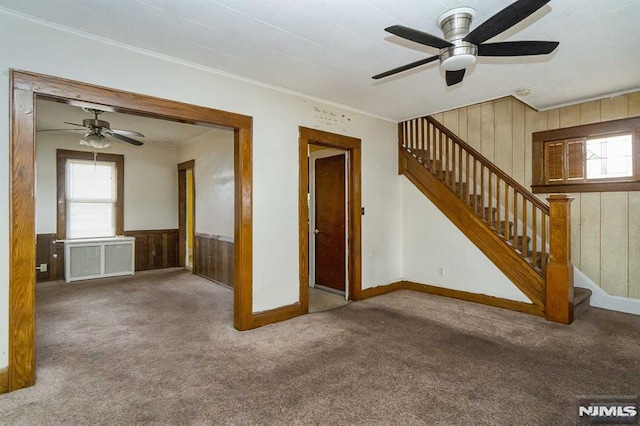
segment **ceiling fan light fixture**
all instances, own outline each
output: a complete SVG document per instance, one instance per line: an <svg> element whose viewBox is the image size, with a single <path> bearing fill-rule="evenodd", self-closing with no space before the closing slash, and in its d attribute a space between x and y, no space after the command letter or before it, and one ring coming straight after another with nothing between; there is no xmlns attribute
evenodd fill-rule
<svg viewBox="0 0 640 426"><path fill-rule="evenodd" d="M472 65L476 62L476 56L467 52L462 54L458 54L454 56L450 56L441 60L441 64L443 68L447 71L456 71L464 69Z"/></svg>
<svg viewBox="0 0 640 426"><path fill-rule="evenodd" d="M91 132L86 134L83 138L80 139L80 145L88 146L96 149L100 149L110 147L111 143L105 136Z"/></svg>

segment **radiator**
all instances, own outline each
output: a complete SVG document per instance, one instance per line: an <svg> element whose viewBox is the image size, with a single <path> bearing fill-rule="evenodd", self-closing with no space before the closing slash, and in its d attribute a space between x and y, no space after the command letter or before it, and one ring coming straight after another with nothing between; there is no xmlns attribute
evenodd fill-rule
<svg viewBox="0 0 640 426"><path fill-rule="evenodd" d="M64 240L65 260L65 282L106 277L134 274L135 258L135 237L113 237L109 238L101 238Z"/></svg>

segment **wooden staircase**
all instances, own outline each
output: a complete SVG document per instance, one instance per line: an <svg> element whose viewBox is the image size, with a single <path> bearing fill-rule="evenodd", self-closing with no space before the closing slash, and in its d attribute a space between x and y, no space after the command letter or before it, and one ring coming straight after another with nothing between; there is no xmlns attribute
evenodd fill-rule
<svg viewBox="0 0 640 426"><path fill-rule="evenodd" d="M570 258L570 203L572 198L567 195L555 195L548 198L550 205L543 202L483 156L434 119L427 116L399 123L399 173L404 175L424 194L532 301L531 313L543 316L550 320L567 324L573 322L574 310L573 268Z"/></svg>

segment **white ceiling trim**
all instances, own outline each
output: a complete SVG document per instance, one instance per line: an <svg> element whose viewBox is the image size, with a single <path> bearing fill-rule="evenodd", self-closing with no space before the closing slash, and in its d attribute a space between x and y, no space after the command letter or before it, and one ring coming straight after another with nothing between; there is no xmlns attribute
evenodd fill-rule
<svg viewBox="0 0 640 426"><path fill-rule="evenodd" d="M546 106L541 108L536 108L526 103L534 109L541 112L553 109L576 105L587 102L610 98L640 91L640 86L626 90L619 91L581 99L565 103ZM515 97L525 103L527 102L519 97Z"/></svg>

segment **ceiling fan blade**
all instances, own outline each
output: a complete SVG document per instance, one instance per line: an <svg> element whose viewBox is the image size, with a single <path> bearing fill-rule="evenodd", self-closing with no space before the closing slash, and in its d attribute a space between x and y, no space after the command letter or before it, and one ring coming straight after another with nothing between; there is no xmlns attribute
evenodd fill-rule
<svg viewBox="0 0 640 426"><path fill-rule="evenodd" d="M440 49L452 46L454 45L441 38L412 28L399 25L395 25L384 29L386 31L402 38L422 44Z"/></svg>
<svg viewBox="0 0 640 426"><path fill-rule="evenodd" d="M64 124L66 124L82 127L84 128L85 126L81 124L79 124L68 122L64 122Z"/></svg>
<svg viewBox="0 0 640 426"><path fill-rule="evenodd" d="M140 137L144 137L144 135L142 133L135 131L120 129L115 129L111 128L110 130L115 133L120 134L133 136Z"/></svg>
<svg viewBox="0 0 640 426"><path fill-rule="evenodd" d="M559 42L543 41L516 41L512 42L507 42L480 44L478 47L478 56L523 56L549 54L559 45Z"/></svg>
<svg viewBox="0 0 640 426"><path fill-rule="evenodd" d="M478 45L510 28L535 12L551 0L518 0L494 15L468 34L463 40L474 44Z"/></svg>
<svg viewBox="0 0 640 426"><path fill-rule="evenodd" d="M439 59L438 55L410 63L376 75L371 78L378 79L382 78L402 72L434 61Z"/></svg>
<svg viewBox="0 0 640 426"><path fill-rule="evenodd" d="M451 86L460 83L463 79L465 73L465 69L461 69L463 70L451 71L446 71L446 80L447 86Z"/></svg>
<svg viewBox="0 0 640 426"><path fill-rule="evenodd" d="M40 129L36 131L39 132L44 132L61 131L85 131L86 133L87 129L85 128L81 128L83 129Z"/></svg>
<svg viewBox="0 0 640 426"><path fill-rule="evenodd" d="M144 142L141 142L123 135L114 132L110 129L109 129L104 128L102 132L114 138L127 143L137 146L142 146Z"/></svg>

